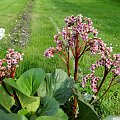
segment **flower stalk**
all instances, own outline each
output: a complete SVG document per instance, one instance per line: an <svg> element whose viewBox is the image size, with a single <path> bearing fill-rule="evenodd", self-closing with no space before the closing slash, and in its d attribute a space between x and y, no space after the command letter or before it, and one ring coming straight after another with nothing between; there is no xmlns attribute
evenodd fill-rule
<svg viewBox="0 0 120 120"><path fill-rule="evenodd" d="M109 90L112 86L113 81L115 80L116 76L114 76L111 81L107 89L106 90L102 95L103 96L99 96L101 97L95 102L97 102L104 97Z"/></svg>
<svg viewBox="0 0 120 120"><path fill-rule="evenodd" d="M94 65L93 63L90 69L92 73L85 75L82 80L82 87L84 88L88 80L90 80L90 82L92 90L95 94L93 95L97 96L99 92L105 82L106 79L108 74L111 72L112 72L113 76L117 76L120 75L120 54L117 54L111 55L112 49L112 47L107 47L103 40L102 39L97 37L98 33L97 29L94 28L92 20L89 18L81 16L83 15L79 15L75 17L73 16L69 16L65 18L66 27L63 27L62 31L57 34L54 36L54 40L56 44L56 47L51 47L47 49L44 53L44 56L48 58L54 57L54 54L59 54L63 55L62 60L65 62L67 70L68 76L71 76L71 74L74 76L74 80L76 84L78 81L78 73L79 61L81 57L82 56L87 52L89 51L92 54L99 54L100 58ZM101 66L102 66L105 68L102 80L100 78L100 77L95 75L95 69ZM73 64L74 62L74 69L73 67L74 73L71 73L70 63L71 58L70 53L71 51L72 55L72 56L74 59ZM74 97L74 110L73 108L74 118L76 114L77 104L77 100L75 96ZM107 92L111 86L111 82L110 85L106 91ZM102 81L100 83L98 87L98 81L99 81L101 80ZM90 102L91 103L93 102L94 98L92 98ZM89 38L90 35L93 38ZM64 56L64 60L63 58Z"/></svg>

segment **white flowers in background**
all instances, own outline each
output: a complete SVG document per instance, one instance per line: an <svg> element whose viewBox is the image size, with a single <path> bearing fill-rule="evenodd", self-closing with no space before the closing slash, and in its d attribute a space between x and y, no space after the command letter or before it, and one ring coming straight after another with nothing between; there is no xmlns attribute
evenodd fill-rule
<svg viewBox="0 0 120 120"><path fill-rule="evenodd" d="M5 36L4 32L5 34L5 29L4 28L0 28L0 40Z"/></svg>

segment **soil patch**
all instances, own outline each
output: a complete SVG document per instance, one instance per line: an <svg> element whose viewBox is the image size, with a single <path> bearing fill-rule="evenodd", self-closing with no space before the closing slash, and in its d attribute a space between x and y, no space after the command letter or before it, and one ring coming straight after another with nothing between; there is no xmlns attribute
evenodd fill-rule
<svg viewBox="0 0 120 120"><path fill-rule="evenodd" d="M31 31L30 30L30 26L31 14L34 2L34 0L29 0L27 3L27 4L24 9L22 13L21 13L16 21L16 25L12 31L10 33L11 42L13 45L17 45L24 46L27 44Z"/></svg>

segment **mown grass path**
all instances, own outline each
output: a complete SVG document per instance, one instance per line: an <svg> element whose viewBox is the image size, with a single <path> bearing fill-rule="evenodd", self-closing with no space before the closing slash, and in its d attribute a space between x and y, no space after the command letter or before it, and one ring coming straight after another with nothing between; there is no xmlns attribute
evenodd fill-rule
<svg viewBox="0 0 120 120"><path fill-rule="evenodd" d="M0 27L1 27L5 28L7 33L10 32L11 28L13 28L16 22L16 20L18 16L22 11L28 0L0 0Z"/></svg>
<svg viewBox="0 0 120 120"><path fill-rule="evenodd" d="M2 58L5 54L6 50L11 47L13 48L11 42L9 35L12 32L16 25L19 20L20 14L23 12L24 8L26 5L28 1L29 0L0 0L0 28L4 28L6 31L5 33L6 35L4 39L0 41L0 50L1 52L0 57Z"/></svg>
<svg viewBox="0 0 120 120"><path fill-rule="evenodd" d="M33 4L33 0L29 0L25 6L22 13L21 13L17 22L14 28L10 33L11 43L12 47L17 47L17 45L19 50L21 46L22 47L26 45L28 41L30 33L30 27L31 13Z"/></svg>

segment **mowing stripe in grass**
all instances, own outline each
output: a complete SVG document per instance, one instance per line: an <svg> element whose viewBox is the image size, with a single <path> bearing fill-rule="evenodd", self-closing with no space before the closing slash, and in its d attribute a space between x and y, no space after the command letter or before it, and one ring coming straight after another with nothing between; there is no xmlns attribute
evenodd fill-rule
<svg viewBox="0 0 120 120"><path fill-rule="evenodd" d="M0 3L0 27L1 27L5 28L7 33L9 33L11 29L12 27L13 29L16 20L19 14L22 10L28 1L29 0L1 0Z"/></svg>
<svg viewBox="0 0 120 120"><path fill-rule="evenodd" d="M0 41L0 52L1 50L0 58L3 58L5 54L7 49L10 47L11 47L9 36L8 36L11 31L12 31L15 26L17 21L18 21L20 13L22 13L24 6L27 4L28 0L0 0L0 28L2 27L7 31L5 32L6 36Z"/></svg>
<svg viewBox="0 0 120 120"><path fill-rule="evenodd" d="M27 44L30 32L30 24L31 14L33 2L33 0L29 0L25 7L24 8L24 9L19 18L18 22L17 22L15 27L10 33L11 42L11 46L16 48L17 46L19 50L21 46L22 47L26 45Z"/></svg>

